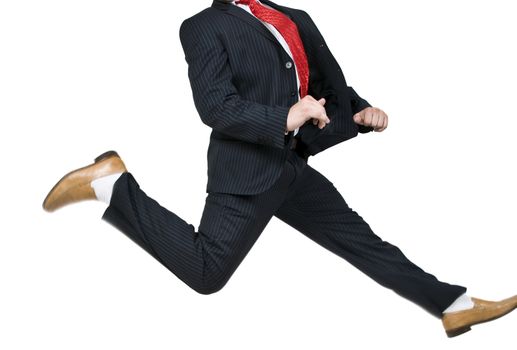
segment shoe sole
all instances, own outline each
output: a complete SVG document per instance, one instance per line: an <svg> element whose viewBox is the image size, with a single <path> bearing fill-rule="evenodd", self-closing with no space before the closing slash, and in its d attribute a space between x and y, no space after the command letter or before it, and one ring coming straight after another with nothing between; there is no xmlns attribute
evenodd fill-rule
<svg viewBox="0 0 517 350"><path fill-rule="evenodd" d="M508 310L504 313L488 319L473 323L466 326L454 329L448 330L446 330L446 335L450 338L460 335L467 332L471 330L471 326L472 326L484 323L495 320L502 317L506 315L512 311L516 309L515 308L511 308L513 309Z"/></svg>

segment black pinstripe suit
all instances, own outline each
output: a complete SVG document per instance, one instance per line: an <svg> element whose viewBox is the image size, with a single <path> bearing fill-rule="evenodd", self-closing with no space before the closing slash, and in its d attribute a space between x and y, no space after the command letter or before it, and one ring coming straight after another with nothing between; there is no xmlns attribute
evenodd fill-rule
<svg viewBox="0 0 517 350"><path fill-rule="evenodd" d="M144 193L131 173L124 173L115 184L111 201L103 217L141 246L190 287L202 294L214 293L224 286L246 255L271 218L275 216L298 230L319 244L345 259L382 285L411 300L438 317L447 306L465 291L465 287L441 282L408 260L399 249L375 235L365 221L350 208L331 182L307 163L308 157L371 128L361 127L353 122L352 115L370 104L347 86L343 74L309 15L303 11L278 5L268 0L260 1L288 15L297 25L307 54L310 71L309 94L315 98L326 97L325 109L332 122L321 130L309 122L302 126L297 135L299 147L291 151L292 133L284 134L289 107L297 101L295 69L285 63L292 60L270 31L252 15L233 5L214 1L211 6L185 20L180 27L180 39L185 55L195 106L203 122L213 128L207 155L208 165L207 197L201 221L198 229L162 206Z"/></svg>

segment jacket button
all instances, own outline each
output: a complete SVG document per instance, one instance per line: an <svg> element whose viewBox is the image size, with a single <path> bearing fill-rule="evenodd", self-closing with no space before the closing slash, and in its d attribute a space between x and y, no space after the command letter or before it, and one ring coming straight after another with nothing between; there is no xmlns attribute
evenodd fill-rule
<svg viewBox="0 0 517 350"><path fill-rule="evenodd" d="M291 96L294 96L292 97L296 96L296 92L292 91L294 92L291 92Z"/></svg>
<svg viewBox="0 0 517 350"><path fill-rule="evenodd" d="M285 67L288 69L290 69L292 66L292 62L289 61L285 63Z"/></svg>

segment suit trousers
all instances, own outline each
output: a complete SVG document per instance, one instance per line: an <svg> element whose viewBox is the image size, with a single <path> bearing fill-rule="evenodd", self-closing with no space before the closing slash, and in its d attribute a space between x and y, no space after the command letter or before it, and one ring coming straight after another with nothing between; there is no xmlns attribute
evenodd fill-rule
<svg viewBox="0 0 517 350"><path fill-rule="evenodd" d="M375 281L420 306L437 317L459 296L466 291L465 287L442 282L413 263L395 246L379 238L361 216L349 207L332 182L308 164L295 150L291 150L277 183L264 192L254 195L241 195L213 192L208 192L198 230L191 224L162 206L143 191L131 173L123 173L114 184L112 198L102 218L117 228L150 254L187 285L201 294L215 293L224 286L247 254L273 216L283 221L325 248L343 258Z"/></svg>

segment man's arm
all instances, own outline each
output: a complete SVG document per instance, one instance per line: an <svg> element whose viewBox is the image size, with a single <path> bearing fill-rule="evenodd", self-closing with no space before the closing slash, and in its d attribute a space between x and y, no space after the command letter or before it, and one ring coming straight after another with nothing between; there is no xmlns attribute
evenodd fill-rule
<svg viewBox="0 0 517 350"><path fill-rule="evenodd" d="M288 140L285 134L287 119L290 107L265 105L241 98L232 82L232 76L228 61L227 52L217 36L215 31L204 23L192 23L191 19L186 19L180 26L180 39L188 66L188 75L190 82L195 106L203 122L214 129L223 133L244 141L283 148Z"/></svg>
<svg viewBox="0 0 517 350"><path fill-rule="evenodd" d="M367 107L372 107L365 99L361 98L351 86L347 86L349 96L352 109L352 115L353 115ZM323 37L318 28L310 16L307 12L303 10L298 10L304 14L309 22L313 27L318 37L318 42L323 44L328 47ZM358 124L358 131L361 133L366 133L372 131L374 128L370 126L366 126Z"/></svg>

